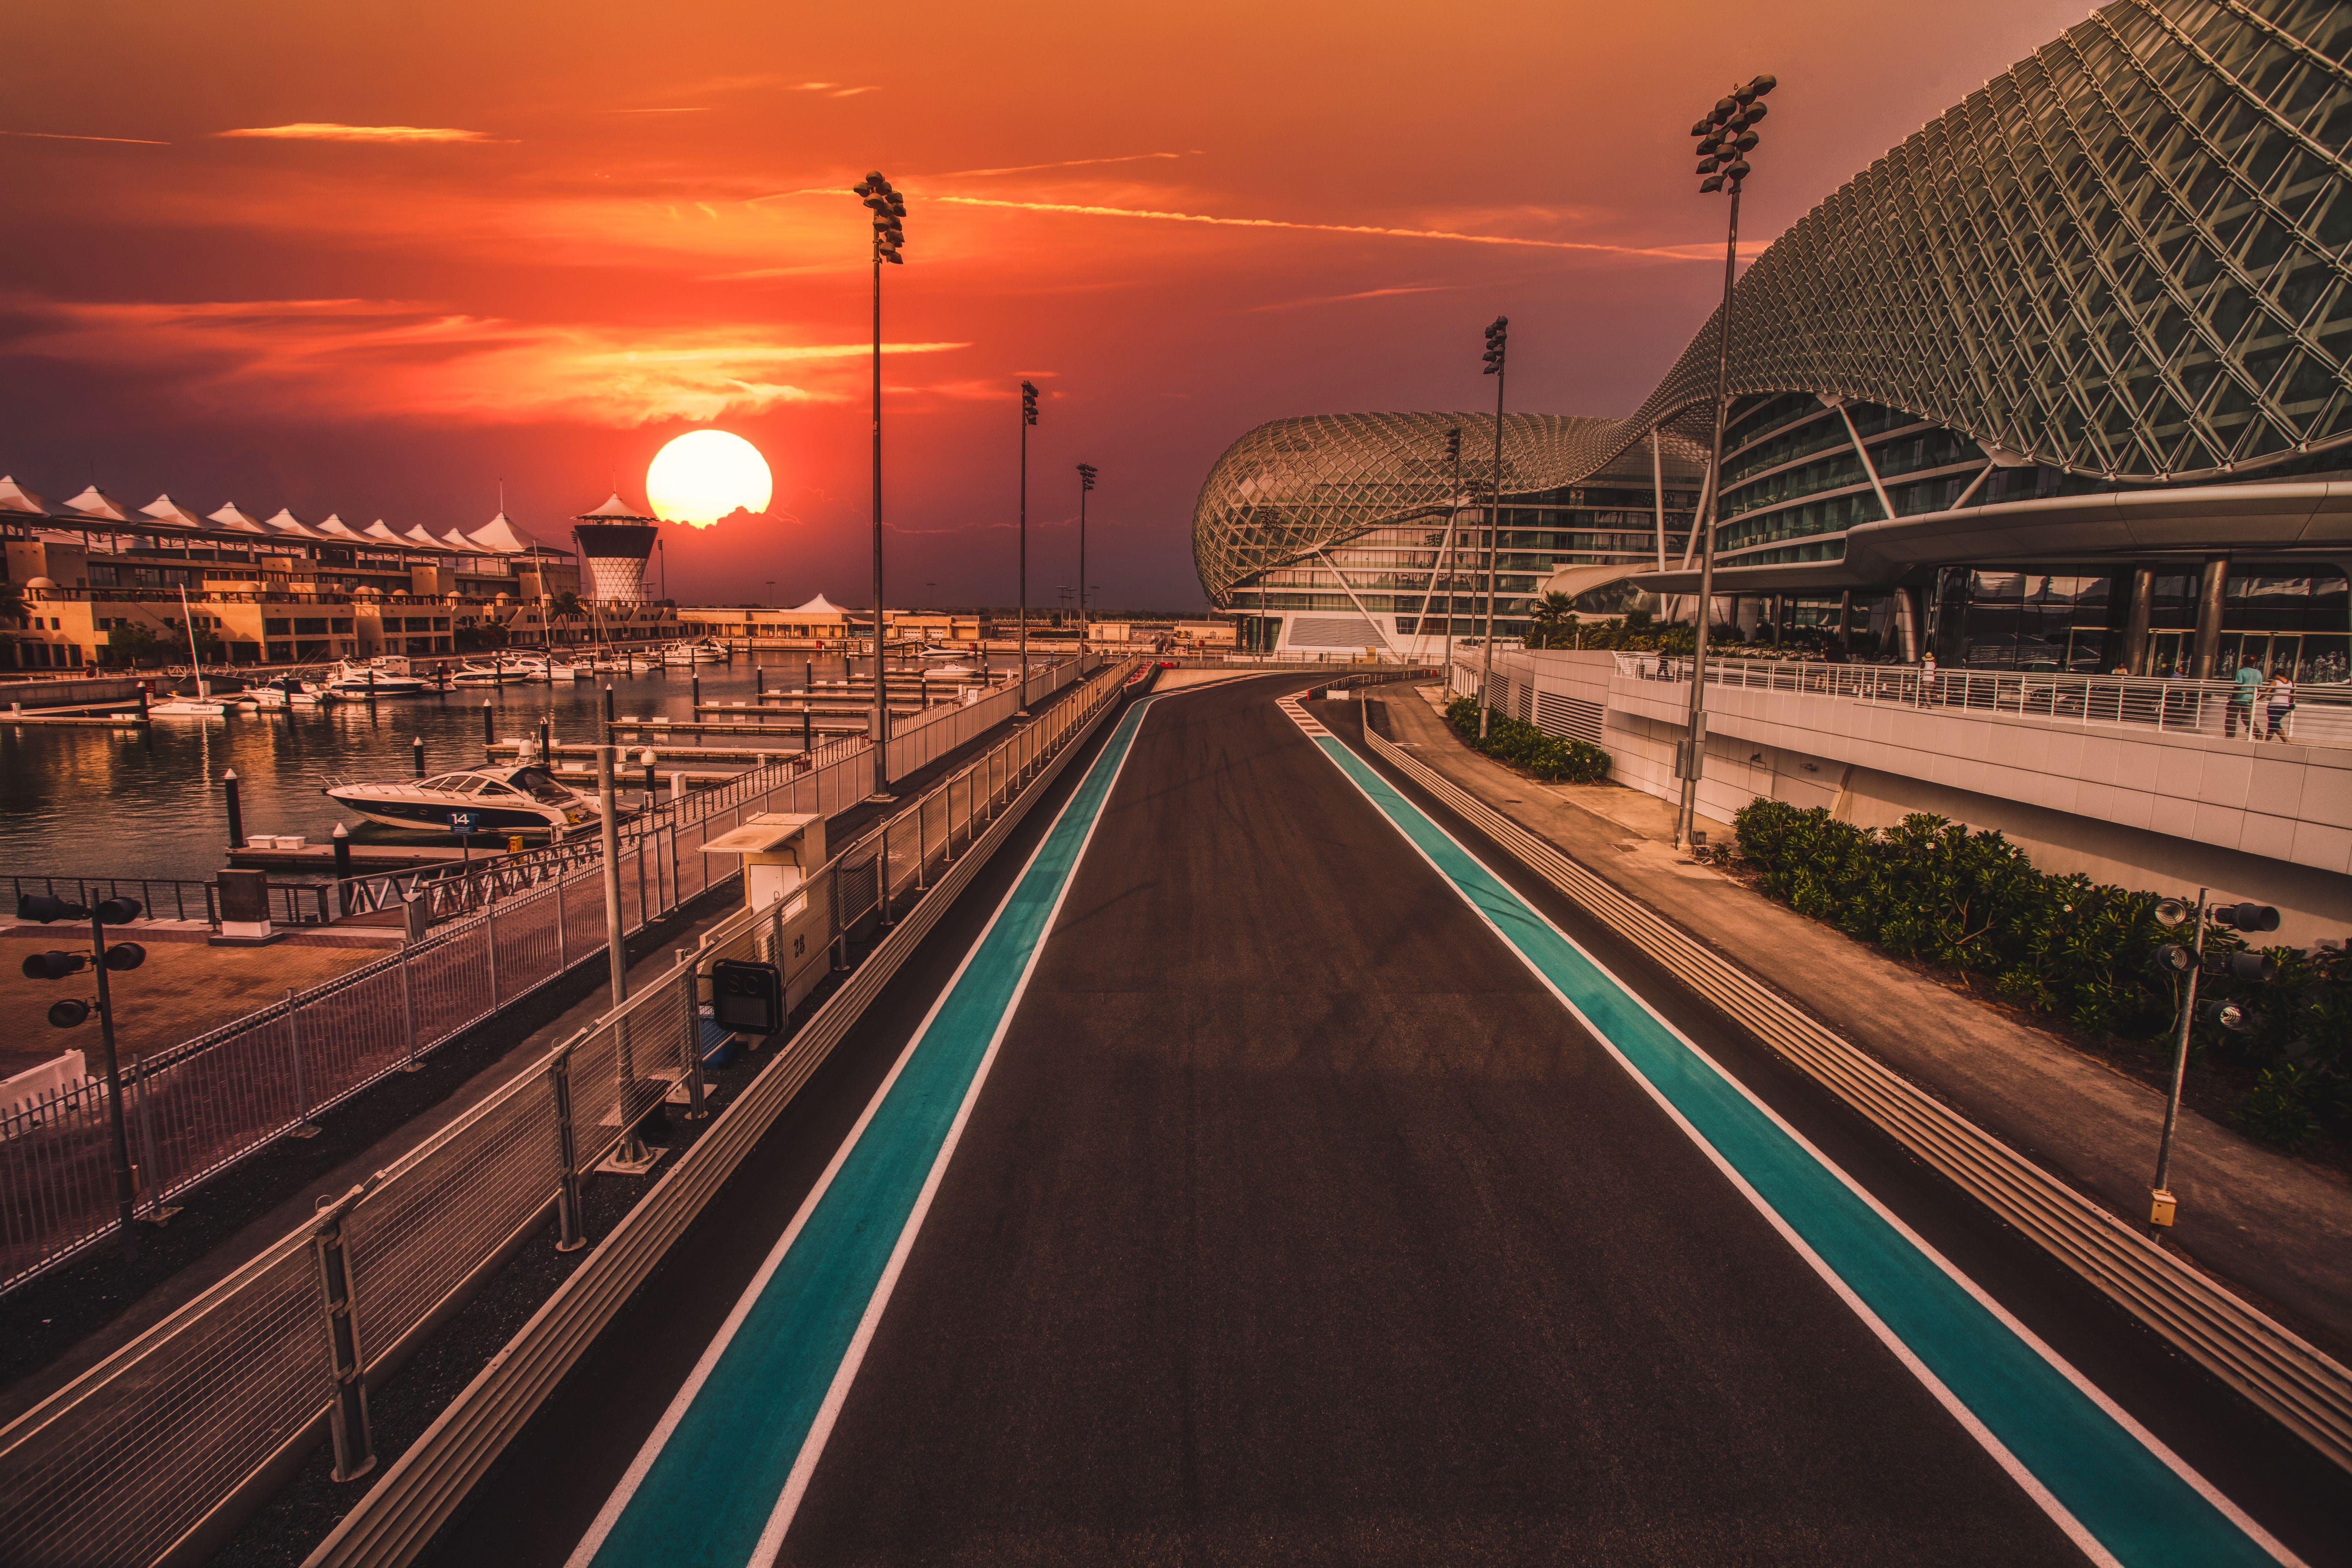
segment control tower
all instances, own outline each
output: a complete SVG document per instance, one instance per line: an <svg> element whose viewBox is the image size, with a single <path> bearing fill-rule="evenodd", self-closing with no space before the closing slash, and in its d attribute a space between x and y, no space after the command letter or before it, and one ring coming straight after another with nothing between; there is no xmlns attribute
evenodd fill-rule
<svg viewBox="0 0 2352 1568"><path fill-rule="evenodd" d="M648 600L646 566L657 539L658 519L632 510L615 492L604 505L575 517L573 531L591 598L601 601L641 603Z"/></svg>

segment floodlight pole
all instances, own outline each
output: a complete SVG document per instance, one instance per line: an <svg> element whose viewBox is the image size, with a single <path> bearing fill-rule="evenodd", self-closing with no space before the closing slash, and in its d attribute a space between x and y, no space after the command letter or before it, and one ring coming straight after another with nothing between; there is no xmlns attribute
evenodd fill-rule
<svg viewBox="0 0 2352 1568"><path fill-rule="evenodd" d="M95 905L89 914L105 1075L109 1100L110 1152L113 1163L121 1251L125 1260L135 1261L139 1251L135 1229L136 1180L129 1156L126 1119L107 970L107 948L103 918Z"/></svg>
<svg viewBox="0 0 2352 1568"><path fill-rule="evenodd" d="M1028 667L1026 647L1026 459L1027 432L1031 423L1031 411L1024 399L1020 431L1018 520L1017 524L1017 624L1019 685L1016 710L1025 713L1027 710L1027 692Z"/></svg>
<svg viewBox="0 0 2352 1568"><path fill-rule="evenodd" d="M2194 1016L2208 926L2207 907L2209 889L2200 888L2196 907L2196 931L2189 975L2176 1028L2175 1050L2152 1191L2160 1194L2168 1192L2168 1172L2179 1111L2184 1090L2186 1063Z"/></svg>
<svg viewBox="0 0 2352 1568"><path fill-rule="evenodd" d="M1676 821L1675 847L1690 845L1695 826L1697 789L1706 752L1705 674L1715 559L1715 520L1720 510L1721 470L1727 409L1727 357L1732 318L1741 183L1731 181L1723 299L1717 332L1717 366L1709 482L1703 513L1695 519L1694 526L1701 531L1701 574L1695 634L1686 760Z"/></svg>
<svg viewBox="0 0 2352 1568"><path fill-rule="evenodd" d="M871 730L873 765L873 793L880 795L887 788L887 714L885 637L882 497L882 411L881 279L884 246L877 233L872 262L872 575L875 678L875 691Z"/></svg>
<svg viewBox="0 0 2352 1568"><path fill-rule="evenodd" d="M1489 700L1494 644L1496 576L1500 542L1505 360L1497 357L1494 368L1497 388L1494 468L1488 544L1488 564L1483 657L1479 695L1479 740L1488 739L1491 713Z"/></svg>

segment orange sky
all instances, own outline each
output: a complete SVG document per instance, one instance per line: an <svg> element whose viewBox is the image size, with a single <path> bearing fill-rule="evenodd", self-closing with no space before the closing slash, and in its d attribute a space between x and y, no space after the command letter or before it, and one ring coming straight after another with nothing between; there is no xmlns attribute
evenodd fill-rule
<svg viewBox="0 0 2352 1568"><path fill-rule="evenodd" d="M94 479L134 504L167 489L183 502L470 526L490 515L502 476L512 515L552 542L618 479L635 499L652 452L678 432L711 423L755 441L776 471L771 516L672 536L669 587L681 599L866 597L866 216L845 187L876 166L908 194L907 263L886 278L886 491L892 602L1011 602L1016 380L1028 375L1047 395L1032 447L1031 603L1075 581L1076 461L1101 468L1088 533L1098 604L1197 605L1187 524L1201 479L1231 439L1264 418L1323 410L1484 406L1480 329L1499 310L1513 318L1512 407L1615 416L1637 404L1703 319L1719 285L1721 201L1694 195L1686 126L1729 81L1765 69L1781 77L1747 201L1749 235L1764 242L1893 143L2085 14L2082 4L1985 0L1969 7L1824 0L1798 5L1397 4L950 6L417 5L18 3L0 16L12 89L0 106L0 187L10 193L0 306L0 468L58 499Z"/></svg>

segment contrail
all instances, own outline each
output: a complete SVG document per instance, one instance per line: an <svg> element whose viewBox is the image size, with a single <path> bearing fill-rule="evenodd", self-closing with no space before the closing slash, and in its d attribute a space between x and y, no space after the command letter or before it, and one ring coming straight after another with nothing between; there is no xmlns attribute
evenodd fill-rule
<svg viewBox="0 0 2352 1568"><path fill-rule="evenodd" d="M1075 204L1045 203L943 195L929 198L939 202L1021 210L1162 220L1216 226L1240 226L1443 240L1500 246L1526 247L1684 260L1691 258L1679 250L1514 237L1489 236L1377 226L1325 224L1255 218L1221 216Z"/></svg>
<svg viewBox="0 0 2352 1568"><path fill-rule="evenodd" d="M9 131L0 132L0 135L26 138L145 145L173 145L170 142L133 138Z"/></svg>
<svg viewBox="0 0 2352 1568"><path fill-rule="evenodd" d="M983 168L945 172L926 177L937 178L988 176L1143 161L1180 159L1186 154L1171 152L1156 152L1136 154L1087 158L999 168Z"/></svg>

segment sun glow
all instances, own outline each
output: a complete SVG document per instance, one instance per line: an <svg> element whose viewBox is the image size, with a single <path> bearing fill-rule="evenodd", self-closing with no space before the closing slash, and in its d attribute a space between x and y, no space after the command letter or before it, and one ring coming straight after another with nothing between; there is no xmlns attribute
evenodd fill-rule
<svg viewBox="0 0 2352 1568"><path fill-rule="evenodd" d="M768 464L757 448L742 437L717 429L702 429L679 436L667 443L653 459L646 476L647 497L655 514L667 521L707 528L738 509L755 513L765 511L772 494L772 477Z"/></svg>

